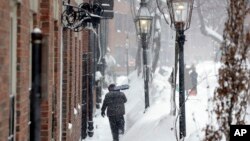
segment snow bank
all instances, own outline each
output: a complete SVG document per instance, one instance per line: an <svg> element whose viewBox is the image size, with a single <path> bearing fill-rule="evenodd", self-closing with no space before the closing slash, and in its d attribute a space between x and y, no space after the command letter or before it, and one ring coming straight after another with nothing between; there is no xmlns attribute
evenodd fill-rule
<svg viewBox="0 0 250 141"><path fill-rule="evenodd" d="M95 75L95 81L98 81L102 79L103 77L100 71L97 71Z"/></svg>
<svg viewBox="0 0 250 141"><path fill-rule="evenodd" d="M141 77L137 77L137 72L135 71L130 74L129 79L131 80L129 84L130 86L129 90L123 91L126 95L128 101L125 106L126 106L126 116L125 114L126 122L126 130L129 130L134 123L140 118L142 117L144 110L145 105L144 102L144 89L143 80Z"/></svg>
<svg viewBox="0 0 250 141"><path fill-rule="evenodd" d="M169 115L170 109L170 86L167 80L172 69L167 67L163 69L167 71L161 75L157 70L153 81L150 85L150 108L147 109L146 113L144 113L144 85L142 77L137 77L137 72L132 72L129 77L130 83L130 89L123 91L126 94L128 101L126 104L126 128L125 135L121 136L121 141L176 141L176 132L179 128L178 121L176 125L175 124L176 117ZM197 96L189 96L186 102L186 123L187 135L184 141L199 141L203 139L204 135L203 130L207 123L212 123L212 120L208 118L207 110L212 108L212 105L208 105L208 99L212 97L214 92L214 88L218 86L217 81L217 71L220 65L215 63L211 61L207 61L196 65L196 70L198 74L198 84L197 89L198 91ZM104 118L100 116L100 112L101 111L97 110L94 120L95 125L94 136L91 138L87 138L86 141L111 141L112 137L107 116ZM126 84L127 82L127 77L120 77L117 81L117 85ZM179 97L177 92L176 100L177 98L177 106ZM248 112L250 115L250 110L248 107ZM106 92L108 90L102 90ZM178 131L177 136L178 138Z"/></svg>
<svg viewBox="0 0 250 141"><path fill-rule="evenodd" d="M150 107L145 114L143 114L144 108L144 101L143 80L139 78L135 80L136 73L132 75L131 84L130 91L133 95L133 98L130 93L129 97L130 102L127 107L128 112L126 116L128 124L127 132L121 141L133 141L137 140L150 141L165 141L166 139L170 141L176 141L176 131L179 129L178 122L175 126L175 117L169 115L170 109L170 86L167 80L171 72L171 68L163 68L168 72L162 76L157 72L154 77L154 81L151 86L151 100ZM208 98L212 96L214 89L217 85L217 80L216 76L219 65L215 64L212 62L204 62L197 65L196 69L199 76L198 81L199 83L197 87L198 91L198 96L189 97L186 103L186 122L187 136L186 140L191 141L197 141L205 135L201 132L196 132L201 130L205 127L208 120L207 109ZM177 92L177 106L179 97ZM178 137L178 131L177 134Z"/></svg>

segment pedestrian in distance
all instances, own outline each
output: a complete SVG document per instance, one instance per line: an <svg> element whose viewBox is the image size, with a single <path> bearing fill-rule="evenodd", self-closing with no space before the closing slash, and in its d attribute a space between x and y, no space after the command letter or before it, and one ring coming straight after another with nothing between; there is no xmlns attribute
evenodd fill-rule
<svg viewBox="0 0 250 141"><path fill-rule="evenodd" d="M172 68L172 71L168 79L168 81L170 84L172 88L173 88L175 84L174 83L174 68Z"/></svg>
<svg viewBox="0 0 250 141"><path fill-rule="evenodd" d="M190 73L191 68L189 68L185 65L187 64L184 64L184 81L185 85L184 83L185 88L185 92L188 96L190 90L192 89L192 84L191 80Z"/></svg>
<svg viewBox="0 0 250 141"><path fill-rule="evenodd" d="M101 114L104 118L105 116L105 112L107 108L107 115L109 119L110 126L113 138L113 141L119 141L119 133L122 134L124 134L124 126L125 122L124 118L125 110L125 104L127 101L127 99L124 93L119 90L115 90L115 84L110 84L108 88L109 92L105 95L104 101L101 110Z"/></svg>
<svg viewBox="0 0 250 141"><path fill-rule="evenodd" d="M192 87L189 93L189 95L193 95L193 96L197 95L197 82L198 72L197 74L196 69L194 65L193 64L191 68L192 72L190 74L191 79Z"/></svg>

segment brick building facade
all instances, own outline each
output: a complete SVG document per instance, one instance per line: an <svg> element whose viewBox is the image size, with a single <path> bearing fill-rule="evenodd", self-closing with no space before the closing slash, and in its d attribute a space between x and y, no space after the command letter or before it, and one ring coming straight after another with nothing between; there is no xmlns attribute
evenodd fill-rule
<svg viewBox="0 0 250 141"><path fill-rule="evenodd" d="M30 96L32 85L31 77L32 69L32 55L31 33L35 27L40 28L43 36L42 45L42 58L41 113L41 128L40 133L41 141L48 141L53 139L57 141L78 141L82 136L86 138L89 118L91 114L89 111L93 111L95 106L89 107L89 97L92 97L93 105L95 105L95 98L94 85L90 85L93 78L90 64L94 61L91 57L89 49L93 46L90 40L91 31L74 32L68 29L62 27L61 20L61 15L63 8L61 0L0 0L0 16L1 20L0 25L0 141L26 141L30 140L30 108ZM76 4L76 1L71 0L71 3ZM86 56L90 56L85 63Z"/></svg>
<svg viewBox="0 0 250 141"><path fill-rule="evenodd" d="M131 14L131 9L133 6L130 0L114 0L114 19L109 21L109 32L108 45L106 45L110 48L112 56L116 59L117 64L119 64L117 68L116 69L117 73L124 74L125 74L124 70L126 70L126 54L126 46L128 45L129 60L129 64L132 70L135 65L135 58L138 46L137 44L136 35L136 30L135 28L133 16Z"/></svg>

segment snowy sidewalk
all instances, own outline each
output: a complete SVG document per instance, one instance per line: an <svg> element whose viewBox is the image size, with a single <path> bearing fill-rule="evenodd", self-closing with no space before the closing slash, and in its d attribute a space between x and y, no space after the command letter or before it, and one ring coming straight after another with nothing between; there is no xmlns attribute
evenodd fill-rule
<svg viewBox="0 0 250 141"><path fill-rule="evenodd" d="M106 116L103 118L100 114L100 109L97 109L97 113L98 113L94 119L94 136L92 137L88 137L84 140L81 141L112 141L112 137L111 130L110 130L108 117Z"/></svg>
<svg viewBox="0 0 250 141"><path fill-rule="evenodd" d="M96 109L96 111L94 117L94 133L93 137L88 137L85 139L81 141L113 141L112 135L110 127L109 120L106 114L105 117L102 117L101 114L101 109ZM108 91L106 90L107 89L103 90L104 95L102 97L103 101L105 96L105 95ZM101 105L102 107L102 102Z"/></svg>
<svg viewBox="0 0 250 141"><path fill-rule="evenodd" d="M162 75L155 73L154 80L151 85L150 107L145 114L144 111L144 94L143 79L137 76L136 72L130 73L130 87L128 91L124 91L127 97L128 101L126 104L126 114L125 118L126 130L124 135L120 139L120 141L176 141L176 135L178 139L178 127L179 129L178 120L175 125L176 117L169 115L170 109L170 86L167 81L171 71L171 68L167 68L167 75ZM198 92L197 96L190 96L186 102L186 127L187 135L185 141L196 141L200 140L204 137L204 133L202 131L208 122L208 115L207 110L211 108L212 104L208 102L208 98L211 98L213 95L214 89L217 85L217 79L216 74L219 66L212 62L205 62L197 65L197 71L199 74L199 83L197 87ZM96 111L97 115L94 119L95 128L93 137L85 139L84 141L112 141L112 137L108 119L107 116L104 119L100 114L100 109ZM177 93L176 97L177 103L179 98ZM118 83L119 86L122 83Z"/></svg>

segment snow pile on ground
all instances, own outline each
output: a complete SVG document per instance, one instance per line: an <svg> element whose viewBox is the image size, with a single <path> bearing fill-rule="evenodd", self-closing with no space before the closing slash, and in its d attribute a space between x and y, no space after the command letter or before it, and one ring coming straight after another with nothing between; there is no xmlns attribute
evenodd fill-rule
<svg viewBox="0 0 250 141"><path fill-rule="evenodd" d="M95 81L97 81L101 80L103 76L102 75L100 71L97 71L95 75Z"/></svg>
<svg viewBox="0 0 250 141"><path fill-rule="evenodd" d="M176 117L170 115L170 86L168 80L172 68L164 67L165 73L161 73L157 72L153 77L154 77L153 81L150 85L150 109L149 107L145 113L144 106L145 108L144 97L144 84L142 76L138 77L136 72L131 73L129 77L130 83L130 89L123 91L126 94L128 101L126 104L126 130L125 134L121 137L120 141L175 141L178 136L178 127L179 129L178 120L176 123ZM208 105L208 99L212 97L214 92L215 87L218 86L217 81L217 71L220 65L211 61L207 62L203 62L195 66L198 74L198 84L197 88L198 92L197 96L189 96L186 102L186 126L187 132L185 141L197 141L201 140L204 136L204 132L202 131L208 122L212 122L208 118L207 110L212 108L212 105ZM94 120L95 127L94 134L93 138L87 138L86 141L112 141L112 137L107 116L104 118L100 116L100 110L97 110ZM117 81L117 85L127 84L127 77L119 77ZM178 93L176 93L177 106L178 104ZM248 109L249 114L250 113L250 109Z"/></svg>
<svg viewBox="0 0 250 141"><path fill-rule="evenodd" d="M127 116L127 122L130 122L130 126L125 135L120 141L165 141L166 139L170 141L176 141L176 133L178 137L178 127L179 129L178 120L176 123L176 117L169 115L170 109L170 86L167 80L171 72L171 68L163 68L168 72L163 75L156 73L154 77L154 81L152 82L151 93L151 100L150 107L144 115L142 112L144 109L144 96L143 87L142 90L141 95L136 96L138 102L140 100L140 108L134 107L128 111ZM196 70L199 75L198 82L198 95L196 96L188 97L186 104L186 117L187 139L185 140L192 141L196 141L200 140L203 136L200 131L204 128L207 122L207 106L208 98L212 96L214 89L217 84L216 76L218 65L216 65L212 62L203 62L202 64L198 64ZM140 84L138 83L140 80L135 80L137 85L131 85L131 91L136 91L132 89L137 88L144 84L142 79ZM176 98L178 102L178 92ZM136 118L136 121L131 119Z"/></svg>

